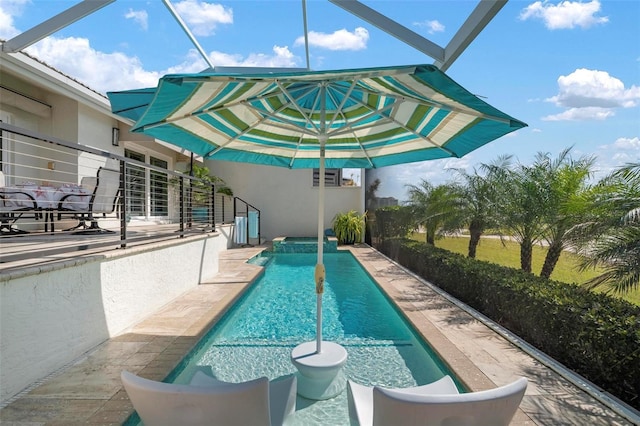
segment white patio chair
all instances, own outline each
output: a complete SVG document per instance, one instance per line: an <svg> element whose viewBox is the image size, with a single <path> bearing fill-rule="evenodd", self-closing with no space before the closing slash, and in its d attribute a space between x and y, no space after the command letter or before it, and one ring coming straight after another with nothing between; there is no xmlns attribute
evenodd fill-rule
<svg viewBox="0 0 640 426"><path fill-rule="evenodd" d="M349 412L351 423L366 426L396 425L401 426L417 425L440 426L507 426L518 408L527 387L527 378L521 378L507 385L490 390L460 394L455 387L451 388L453 381L447 383L450 378L446 377L431 384L420 387L403 389L388 389L377 387L370 388L348 381Z"/></svg>
<svg viewBox="0 0 640 426"><path fill-rule="evenodd" d="M120 172L117 170L100 167L95 178L83 178L82 185L85 188L92 187L93 191L90 195L68 194L61 198L57 208L59 221L64 212L71 212L79 221L78 225L73 228L67 229L66 231L81 229L73 233L83 234L111 233L112 231L99 227L97 218L100 214L105 215L114 212L120 191ZM90 226L86 226L86 221L90 221Z"/></svg>
<svg viewBox="0 0 640 426"><path fill-rule="evenodd" d="M134 407L145 426L166 425L209 425L213 424L230 425L282 425L295 410L296 381L295 376L270 382L266 377L239 383L232 383L219 381L201 372L197 372L189 385L164 383L142 378L124 370L120 375L126 391Z"/></svg>

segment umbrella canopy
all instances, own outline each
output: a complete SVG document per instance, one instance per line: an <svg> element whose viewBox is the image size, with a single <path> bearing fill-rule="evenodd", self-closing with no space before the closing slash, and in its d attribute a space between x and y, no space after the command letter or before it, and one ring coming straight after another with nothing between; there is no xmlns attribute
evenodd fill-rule
<svg viewBox="0 0 640 426"><path fill-rule="evenodd" d="M156 88L145 88L141 89L137 89L117 92L110 92L109 96L112 112L135 121L139 120L148 107L154 97L156 92Z"/></svg>
<svg viewBox="0 0 640 426"><path fill-rule="evenodd" d="M326 135L326 168L371 168L403 163L451 157L460 157L492 140L525 126L525 124L501 112L470 93L433 65L412 66L333 71L247 74L218 74L212 73L167 75L161 79L157 88L109 93L113 112L135 119L145 109L132 131L141 132L178 145L206 158L254 163L295 168L318 168L320 155L318 135Z"/></svg>
<svg viewBox="0 0 640 426"><path fill-rule="evenodd" d="M167 75L161 79L157 88L108 93L114 112L137 121L132 130L178 145L205 158L295 168L319 168L318 263L316 270L316 291L318 295L317 352L321 346L321 298L324 280L323 254L324 168L372 168L412 162L462 156L491 141L527 125L493 107L469 92L432 64L332 71L306 71L246 74L225 74L211 73Z"/></svg>

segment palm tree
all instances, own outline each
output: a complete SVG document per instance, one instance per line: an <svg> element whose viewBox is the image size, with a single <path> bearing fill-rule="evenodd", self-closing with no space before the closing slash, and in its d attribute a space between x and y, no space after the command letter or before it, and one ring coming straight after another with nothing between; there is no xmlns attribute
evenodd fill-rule
<svg viewBox="0 0 640 426"><path fill-rule="evenodd" d="M459 218L468 229L470 234L468 249L468 257L475 258L480 239L487 227L497 225L497 209L499 202L499 189L497 185L498 171L510 167L511 156L501 156L492 163L480 165L485 174L480 174L475 168L471 174L461 169L453 169L462 181L454 186L459 208L458 212Z"/></svg>
<svg viewBox="0 0 640 426"><path fill-rule="evenodd" d="M570 238L567 234L574 226L582 221L589 210L586 196L589 190L588 180L591 176L591 172L595 157L582 157L576 161L570 158L570 148L561 152L555 160L551 159L548 154L539 157L538 161L540 166L544 168L549 192L547 203L544 207L545 213L545 228L543 238L548 242L548 249L540 275L542 277L549 278Z"/></svg>
<svg viewBox="0 0 640 426"><path fill-rule="evenodd" d="M542 238L544 227L544 217L549 196L549 189L545 178L544 155L538 154L538 160L532 166L525 166L520 164L514 169L509 168L495 170L496 178L502 193L502 207L499 213L501 227L520 244L520 257L521 269L527 272L531 272L533 245Z"/></svg>
<svg viewBox="0 0 640 426"><path fill-rule="evenodd" d="M376 200L376 194L378 190L381 183L379 179L377 178L366 188L365 193L365 202L368 210L373 205L375 200Z"/></svg>
<svg viewBox="0 0 640 426"><path fill-rule="evenodd" d="M452 185L446 184L435 186L423 179L419 185L408 185L408 189L409 199L408 204L412 209L414 220L416 225L424 227L426 234L426 241L428 244L435 245L435 236L442 228L451 229L458 219L456 217L458 201L455 190Z"/></svg>
<svg viewBox="0 0 640 426"><path fill-rule="evenodd" d="M609 291L620 293L631 291L640 287L640 163L632 163L624 166L599 182L594 191L593 202L591 206L592 218L583 223L574 230L583 260L581 265L583 269L602 265L605 271L584 284L589 288L604 287Z"/></svg>

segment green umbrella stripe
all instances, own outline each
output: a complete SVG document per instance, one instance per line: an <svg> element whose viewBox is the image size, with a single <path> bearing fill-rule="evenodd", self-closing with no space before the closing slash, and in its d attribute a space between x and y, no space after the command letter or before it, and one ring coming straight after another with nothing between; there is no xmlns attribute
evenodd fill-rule
<svg viewBox="0 0 640 426"><path fill-rule="evenodd" d="M210 100L211 101L203 105L202 109L206 111L221 104L232 104L246 98L250 93L254 93L257 91L261 91L264 85L258 85L255 83L247 83L243 84L237 83L238 84L224 86L214 85L209 89L207 84L202 86L201 90L205 91L213 89L215 89L218 95Z"/></svg>

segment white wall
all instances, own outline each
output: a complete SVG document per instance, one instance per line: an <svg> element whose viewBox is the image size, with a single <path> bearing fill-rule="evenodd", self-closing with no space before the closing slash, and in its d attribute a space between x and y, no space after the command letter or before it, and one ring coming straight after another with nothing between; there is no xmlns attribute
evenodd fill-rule
<svg viewBox="0 0 640 426"><path fill-rule="evenodd" d="M206 160L206 164L212 174L223 178L233 190L235 195L253 205L261 211L261 236L269 240L281 236L317 236L318 188L313 186L311 169L295 169L230 162ZM353 210L364 213L364 187L326 187L325 192L325 206L324 229L331 228L333 218L338 213Z"/></svg>
<svg viewBox="0 0 640 426"><path fill-rule="evenodd" d="M46 99L52 106L52 128L50 134L55 137L72 142L78 142L78 102L74 100L58 94L48 94Z"/></svg>
<svg viewBox="0 0 640 426"><path fill-rule="evenodd" d="M132 248L107 258L97 257L88 261L77 261L78 265L54 269L12 279L10 274L0 275L0 401L9 398L31 384L65 365L102 342L140 321L179 295L214 276L218 270L218 255L228 246L227 235L221 234L214 236L190 239L182 243L163 244L154 248Z"/></svg>
<svg viewBox="0 0 640 426"><path fill-rule="evenodd" d="M77 140L80 144L93 147L98 149L121 154L122 149L112 145L112 128L117 126L117 122L108 116L84 105L79 103L77 121L78 129Z"/></svg>

